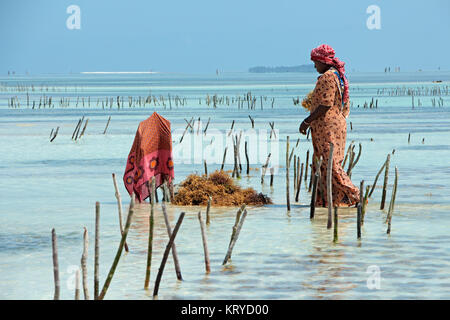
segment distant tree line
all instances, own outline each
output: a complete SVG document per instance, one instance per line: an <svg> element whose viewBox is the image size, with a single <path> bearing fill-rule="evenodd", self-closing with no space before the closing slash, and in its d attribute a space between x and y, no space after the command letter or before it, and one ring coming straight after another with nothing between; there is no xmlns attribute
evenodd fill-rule
<svg viewBox="0 0 450 320"><path fill-rule="evenodd" d="M312 64L306 64L308 65L288 66L279 66L275 67L259 66L253 67L248 70L251 73L274 73L295 72L314 72L315 70L314 65Z"/></svg>

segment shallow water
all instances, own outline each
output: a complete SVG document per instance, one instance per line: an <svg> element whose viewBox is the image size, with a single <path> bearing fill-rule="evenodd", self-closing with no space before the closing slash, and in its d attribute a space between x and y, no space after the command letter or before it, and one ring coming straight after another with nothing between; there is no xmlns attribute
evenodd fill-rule
<svg viewBox="0 0 450 320"><path fill-rule="evenodd" d="M299 204L293 201L291 180L291 212L286 211L284 167L277 169L273 188L260 184L260 172L252 169L248 178L245 173L238 183L268 194L274 201L273 205L250 208L229 265L222 267L237 209L213 208L207 232L212 272L205 276L202 244L197 212L206 208L167 206L172 226L182 211L187 212L176 241L184 282L176 281L172 258L169 258L160 287L158 299L448 299L450 295L450 254L448 228L450 224L450 165L450 120L448 86L450 82L450 72L422 73L350 74L352 107L348 123L347 146L352 140L362 144L362 156L351 177L356 186L362 178L370 185L388 153L392 153L386 209L390 200L395 166L399 169L399 183L391 235L386 235L385 212L379 210L381 188L376 188L368 205L361 241L357 241L355 209L340 209L338 244L332 242L332 230L326 230L326 209L318 209L314 221L309 220L309 195L303 181ZM74 275L81 258L83 225L89 229L89 284L93 283L93 241L95 202L101 202L101 231L100 286L106 277L120 241L117 208L111 174L116 172L125 209L129 202L121 178L137 126L155 110L171 121L174 132L174 149L188 119L201 117L204 126L210 116L209 132L216 128L226 135L234 119L236 131L250 129L249 113L255 120L255 129L269 130L268 121L274 121L279 140L278 149L279 166L284 166L286 137L290 136L291 148L301 138L295 152L304 163L306 151L312 150L311 141L298 134L298 125L307 114L301 107L293 106L292 97L302 97L313 88L316 74L243 74L195 75L83 75L0 78L0 170L2 203L0 214L0 299L51 299L53 295L51 228L57 229L62 299L73 299ZM139 204L127 240L131 251L122 256L107 295L106 299L152 299L152 291L143 290L145 274L149 205ZM176 184L192 172L203 173L203 164L193 137L189 134L183 139L194 144L191 154L175 154ZM34 85L37 91L29 97L38 101L41 95L71 97L71 107L33 110L26 107L26 93L17 90L17 85ZM411 109L411 96L376 95L378 89L440 87L444 107L432 107L431 100L434 96L415 96L416 107ZM186 106L164 106L128 107L127 96L169 95L188 98ZM151 278L151 290L168 239L159 204L156 215L154 249ZM215 109L205 105L206 94L231 97L243 96L250 91L257 99L255 110L237 109L236 104L220 105ZM124 109L96 107L97 98L124 96ZM84 115L89 121L85 135L76 142L70 140L78 118ZM378 266L381 278L379 289L370 289L367 284L372 274L370 266ZM269 152L258 145L257 156L251 167L260 168ZM81 98L75 109L76 96L91 96L91 107L81 108ZM16 97L21 101L21 109L8 109L7 98ZM377 109L361 109L373 96L379 100ZM217 164L208 160L208 172L220 168L223 147ZM50 130L59 126L60 130L55 142L49 143ZM231 152L228 152L226 169L232 169ZM102 133L110 115L111 121L106 136ZM259 96L267 96L261 111ZM211 140L209 136L202 141L205 149ZM424 104L417 108L417 97ZM271 109L272 96L276 101Z"/></svg>

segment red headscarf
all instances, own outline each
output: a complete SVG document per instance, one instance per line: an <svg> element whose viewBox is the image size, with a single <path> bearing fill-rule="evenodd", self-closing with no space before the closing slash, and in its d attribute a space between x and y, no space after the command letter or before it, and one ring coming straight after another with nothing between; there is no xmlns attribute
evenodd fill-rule
<svg viewBox="0 0 450 320"><path fill-rule="evenodd" d="M311 51L311 60L315 61L319 61L328 65L330 65L336 68L341 78L344 82L344 88L343 101L344 103L348 102L349 98L349 84L347 79L345 76L345 69L344 67L345 63L341 61L336 57L335 58L335 53L334 49L330 46L326 44L322 44Z"/></svg>

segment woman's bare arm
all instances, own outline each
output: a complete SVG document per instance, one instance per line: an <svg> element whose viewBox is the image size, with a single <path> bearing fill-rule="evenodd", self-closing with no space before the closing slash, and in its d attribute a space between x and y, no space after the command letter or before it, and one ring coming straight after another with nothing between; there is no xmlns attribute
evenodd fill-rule
<svg viewBox="0 0 450 320"><path fill-rule="evenodd" d="M320 105L319 106L311 115L304 119L299 128L300 133L305 134L307 129L310 125L312 121L316 120L316 119L321 117L326 114L326 113L330 108L330 106Z"/></svg>

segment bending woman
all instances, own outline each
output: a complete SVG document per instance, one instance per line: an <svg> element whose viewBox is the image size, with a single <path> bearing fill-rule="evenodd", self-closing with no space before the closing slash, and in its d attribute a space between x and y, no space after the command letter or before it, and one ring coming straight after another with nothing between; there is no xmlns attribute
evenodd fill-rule
<svg viewBox="0 0 450 320"><path fill-rule="evenodd" d="M328 207L326 198L327 190L326 180L328 161L330 150L330 141L334 146L332 169L332 188L333 206L352 206L359 202L359 189L353 185L351 180L342 167L345 152L346 136L347 131L346 118L349 113L349 87L345 74L344 63L335 57L335 51L329 46L324 44L312 50L311 57L316 69L320 74L311 98L310 114L301 124L299 129L300 133L305 134L308 127L310 127L314 151L313 159L318 159L322 157L319 191L316 202L316 206ZM316 170L316 164L313 160L313 172Z"/></svg>

